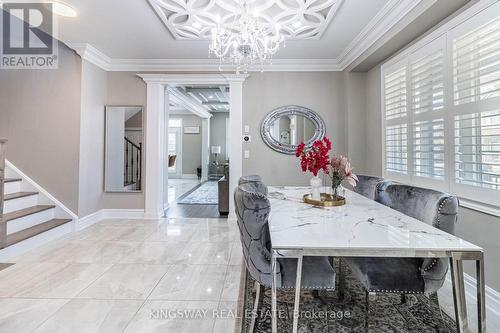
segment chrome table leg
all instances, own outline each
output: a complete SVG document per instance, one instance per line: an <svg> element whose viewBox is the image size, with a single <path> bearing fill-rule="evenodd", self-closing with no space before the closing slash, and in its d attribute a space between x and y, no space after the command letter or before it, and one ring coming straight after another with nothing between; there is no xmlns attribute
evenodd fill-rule
<svg viewBox="0 0 500 333"><path fill-rule="evenodd" d="M457 333L465 333L469 332L468 327L467 312L465 294L462 260L461 254L454 252L450 258L451 276L452 282L454 303L455 309L455 313L457 328Z"/></svg>
<svg viewBox="0 0 500 333"><path fill-rule="evenodd" d="M271 319L272 333L277 333L277 304L276 277L277 269L276 265L277 265L276 255L273 251L271 260L272 276L271 297Z"/></svg>
<svg viewBox="0 0 500 333"><path fill-rule="evenodd" d="M302 265L303 257L299 256L297 259L296 281L295 288L294 310L293 315L293 333L297 333L298 327L299 312L300 298L301 285L302 269Z"/></svg>
<svg viewBox="0 0 500 333"><path fill-rule="evenodd" d="M477 296L478 318L478 333L486 333L486 322L485 291L485 287L484 264L484 255L482 252L479 259L476 262L476 269L477 291Z"/></svg>

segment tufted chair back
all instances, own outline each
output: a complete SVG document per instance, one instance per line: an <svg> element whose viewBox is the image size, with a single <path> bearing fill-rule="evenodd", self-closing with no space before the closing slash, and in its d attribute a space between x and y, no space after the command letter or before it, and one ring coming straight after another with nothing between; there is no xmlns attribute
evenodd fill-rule
<svg viewBox="0 0 500 333"><path fill-rule="evenodd" d="M377 193L376 200L381 203L407 215L433 226L450 234L454 234L455 230L455 225L458 215L458 199L453 195L429 189L399 184L393 184L387 186L385 190ZM448 260L444 258L438 259L431 259L424 259L420 270L426 283L426 289L439 289L444 281L445 276L448 269Z"/></svg>
<svg viewBox="0 0 500 333"><path fill-rule="evenodd" d="M354 191L370 199L375 200L376 193L384 190L391 182L380 177L371 176L365 175L357 175L359 181L357 185L354 189Z"/></svg>
<svg viewBox="0 0 500 333"><path fill-rule="evenodd" d="M258 182L262 182L262 180L260 176L258 175L248 175L240 177L238 184L239 185L246 184L244 183Z"/></svg>
<svg viewBox="0 0 500 333"><path fill-rule="evenodd" d="M271 262L271 255L270 251L271 247L268 220L271 207L266 195L268 190L263 183L256 182L240 184L235 190L234 195L235 208L237 219L243 250L243 255L247 269L250 274L256 281L265 286L271 286L272 279ZM281 286L281 274L278 264L277 271L277 286Z"/></svg>
<svg viewBox="0 0 500 333"><path fill-rule="evenodd" d="M267 186L263 183L260 176L258 175L249 175L240 177L238 184L238 185L249 184L252 186L254 191L263 194L267 197L268 191Z"/></svg>

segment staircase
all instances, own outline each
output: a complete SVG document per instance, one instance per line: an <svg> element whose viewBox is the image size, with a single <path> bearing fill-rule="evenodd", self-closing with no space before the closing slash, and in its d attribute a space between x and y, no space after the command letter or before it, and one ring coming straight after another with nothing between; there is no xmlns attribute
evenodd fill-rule
<svg viewBox="0 0 500 333"><path fill-rule="evenodd" d="M12 168L6 167L5 162L5 150L6 140L0 139L0 249L4 249L25 243L36 238L36 243L40 243L40 240L51 238L55 235L52 231L63 228L70 232L72 218L67 212L56 204L46 195L40 193L34 185L20 175Z"/></svg>

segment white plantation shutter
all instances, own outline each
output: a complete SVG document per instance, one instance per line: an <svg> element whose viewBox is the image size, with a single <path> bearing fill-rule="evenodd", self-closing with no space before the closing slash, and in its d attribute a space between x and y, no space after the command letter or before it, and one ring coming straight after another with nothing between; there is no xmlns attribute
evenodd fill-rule
<svg viewBox="0 0 500 333"><path fill-rule="evenodd" d="M411 100L411 105L413 113L416 114L440 110L444 108L444 60L443 51L439 50L429 56L425 56L415 61L411 65L410 75L411 81L411 89L412 93Z"/></svg>
<svg viewBox="0 0 500 333"><path fill-rule="evenodd" d="M386 170L392 172L407 173L407 124L400 124L402 125L387 126L386 131L385 148Z"/></svg>
<svg viewBox="0 0 500 333"><path fill-rule="evenodd" d="M393 58L382 66L384 149L384 176L398 181L452 192L462 198L500 208L500 1L475 12L467 14L466 18L440 27L441 35L425 38Z"/></svg>
<svg viewBox="0 0 500 333"><path fill-rule="evenodd" d="M449 44L452 54L452 80L453 102L451 108L451 112L454 129L452 138L454 147L451 190L460 194L465 198L500 206L500 27L500 4L496 3L491 10L484 11L450 31Z"/></svg>
<svg viewBox="0 0 500 333"><path fill-rule="evenodd" d="M407 113L407 105L406 74L406 67L403 67L389 74L385 78L385 114L387 120L396 118L405 117Z"/></svg>
<svg viewBox="0 0 500 333"><path fill-rule="evenodd" d="M484 112L455 116L455 158L456 164L455 171L456 182L458 183L487 188L496 190L500 190L500 111L494 111L490 112Z"/></svg>
<svg viewBox="0 0 500 333"><path fill-rule="evenodd" d="M410 56L410 85L411 89L412 137L411 145L412 149L412 176L423 177L438 180L445 180L445 130L444 109L445 105L444 92L445 71L444 66L444 39L440 38L427 45L422 49Z"/></svg>
<svg viewBox="0 0 500 333"><path fill-rule="evenodd" d="M445 176L445 142L444 119L436 119L434 120L414 122L413 129L413 175L421 177L425 177L444 180Z"/></svg>
<svg viewBox="0 0 500 333"><path fill-rule="evenodd" d="M467 103L471 103L495 97L500 97L500 16L453 40L453 80L454 104L459 105Z"/></svg>
<svg viewBox="0 0 500 333"><path fill-rule="evenodd" d="M384 78L384 109L385 137L384 142L385 170L389 172L394 173L393 177L400 179L405 177L408 172L408 124L407 126L408 113L407 67L405 63L401 63L386 71Z"/></svg>

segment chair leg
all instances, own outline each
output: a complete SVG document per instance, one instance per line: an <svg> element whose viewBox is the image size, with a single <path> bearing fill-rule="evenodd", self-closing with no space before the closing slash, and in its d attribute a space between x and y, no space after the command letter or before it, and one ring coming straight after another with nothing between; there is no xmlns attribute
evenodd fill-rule
<svg viewBox="0 0 500 333"><path fill-rule="evenodd" d="M338 297L340 302L344 301L345 297L345 284L346 286L345 279L345 271L342 267L342 260L343 259L339 258L339 286Z"/></svg>
<svg viewBox="0 0 500 333"><path fill-rule="evenodd" d="M254 286L255 290L255 294L254 307L252 313L252 317L249 330L249 333L253 333L255 328L255 325L257 317L259 317L259 309L261 308L262 300L263 296L261 294L263 293L263 289L264 289L262 285L256 281L255 282Z"/></svg>
<svg viewBox="0 0 500 333"><path fill-rule="evenodd" d="M441 333L449 333L449 331L446 327L446 326L443 313L439 303L439 300L437 292L436 292L429 294L430 303L431 305L434 309L434 311L439 311L441 319L439 323L438 324L438 332Z"/></svg>
<svg viewBox="0 0 500 333"><path fill-rule="evenodd" d="M368 291L366 291L365 296L365 332L368 333L369 331L369 326L370 308L370 299L371 297L375 297L375 293L371 293Z"/></svg>

